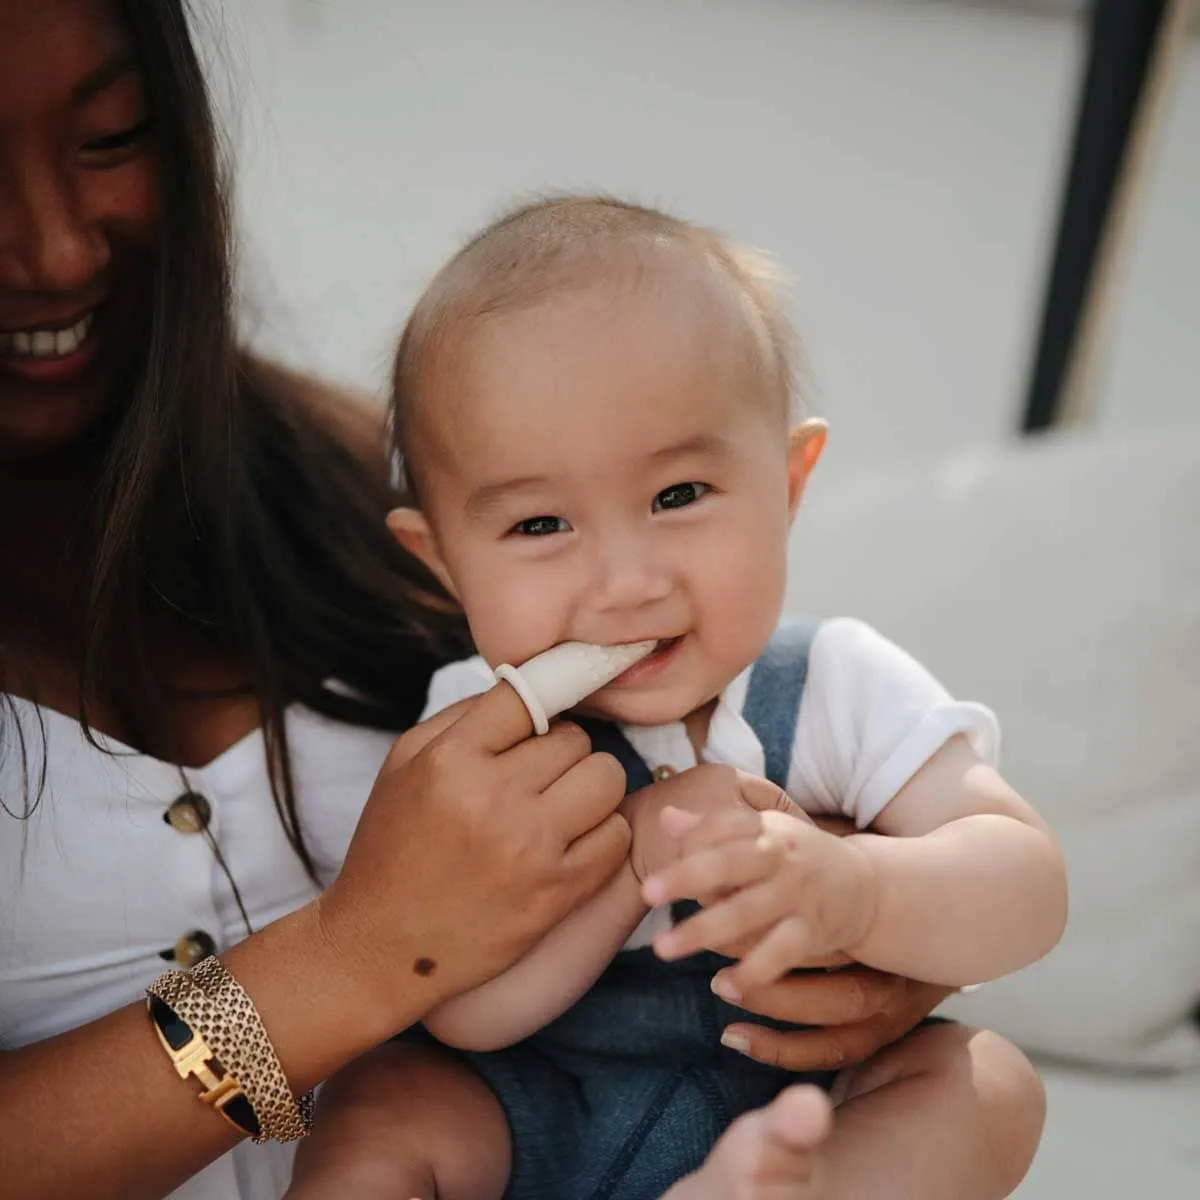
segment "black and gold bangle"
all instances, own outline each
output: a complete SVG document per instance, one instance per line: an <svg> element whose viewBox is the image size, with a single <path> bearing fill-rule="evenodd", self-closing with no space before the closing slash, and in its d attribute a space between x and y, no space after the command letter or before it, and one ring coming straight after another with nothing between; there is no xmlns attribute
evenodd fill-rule
<svg viewBox="0 0 1200 1200"><path fill-rule="evenodd" d="M256 1142L297 1140L307 1135L313 1124L313 1094L295 1096L254 1003L217 957L209 956L186 971L169 971L158 977L146 991L172 1012L203 1049L191 1050L191 1042L181 1052L189 1074L197 1062L203 1062L211 1073L212 1063L219 1064L222 1079L228 1077L252 1111L257 1132L251 1135ZM206 1089L202 1099L213 1091L201 1076ZM176 1060L168 1041L162 1042Z"/></svg>
<svg viewBox="0 0 1200 1200"><path fill-rule="evenodd" d="M161 998L152 994L148 998L148 1011L160 1043L168 1054L176 1071L181 1078L195 1077L202 1087L198 1098L221 1115L238 1131L256 1140L262 1139L262 1130L255 1111L240 1083L222 1065L200 1035Z"/></svg>

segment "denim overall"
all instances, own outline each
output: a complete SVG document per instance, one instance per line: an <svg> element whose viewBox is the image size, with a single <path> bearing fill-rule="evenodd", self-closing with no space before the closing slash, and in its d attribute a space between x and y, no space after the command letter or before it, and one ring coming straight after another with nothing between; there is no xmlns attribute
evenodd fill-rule
<svg viewBox="0 0 1200 1200"><path fill-rule="evenodd" d="M784 1026L730 1006L710 992L710 979L728 960L707 951L673 964L659 961L650 948L622 951L594 985L571 1009L527 1040L498 1052L463 1054L500 1099L513 1133L513 1170L506 1200L658 1200L673 1183L700 1166L720 1134L739 1114L768 1103L786 1085L801 1079L829 1087L833 1072L800 1076L755 1062L720 1045L720 1033L731 1021L750 1020L763 1025ZM764 747L767 778L785 787L815 622L782 625L752 669L743 715ZM588 731L595 749L612 753L626 769L628 793L651 783L651 772L614 724L572 717ZM689 902L675 908L676 920L697 907Z"/></svg>

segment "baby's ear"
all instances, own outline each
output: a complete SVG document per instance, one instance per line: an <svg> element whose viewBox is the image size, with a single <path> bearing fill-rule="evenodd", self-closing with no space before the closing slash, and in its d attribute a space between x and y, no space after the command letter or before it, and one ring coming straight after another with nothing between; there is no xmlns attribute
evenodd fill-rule
<svg viewBox="0 0 1200 1200"><path fill-rule="evenodd" d="M457 595L452 580L440 553L435 536L426 517L418 508L400 507L389 512L386 519L388 527L398 542L407 550L424 563L448 592L457 599Z"/></svg>
<svg viewBox="0 0 1200 1200"><path fill-rule="evenodd" d="M788 436L788 494L789 516L794 519L808 479L824 448L828 433L828 425L823 419L811 418L790 429Z"/></svg>

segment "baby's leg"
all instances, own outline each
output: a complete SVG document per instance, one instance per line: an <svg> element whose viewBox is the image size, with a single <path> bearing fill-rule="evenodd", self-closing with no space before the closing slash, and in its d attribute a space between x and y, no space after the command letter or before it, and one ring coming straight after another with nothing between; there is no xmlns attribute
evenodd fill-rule
<svg viewBox="0 0 1200 1200"><path fill-rule="evenodd" d="M842 1082L845 1098L837 1113L827 1150L826 1189L819 1195L835 1199L888 1197L892 1200L1000 1200L1013 1192L1027 1173L1040 1142L1045 1116L1045 1094L1040 1078L1020 1050L996 1034L955 1024L933 1024L920 1029L850 1072Z"/></svg>
<svg viewBox="0 0 1200 1200"><path fill-rule="evenodd" d="M298 1147L292 1184L284 1200L471 1200L499 1200L507 1185L512 1159L509 1132L502 1108L490 1090L469 1068L434 1048L388 1043L342 1070L324 1086L319 1097L313 1131Z"/></svg>
<svg viewBox="0 0 1200 1200"><path fill-rule="evenodd" d="M828 1133L827 1107L810 1088L790 1088L767 1108L740 1118L719 1141L701 1170L672 1189L665 1200L999 1200L1012 1194L1030 1166L1041 1135L1046 1105L1041 1082L1021 1052L996 1035L948 1024L926 1026L848 1073L842 1082L845 1098Z"/></svg>

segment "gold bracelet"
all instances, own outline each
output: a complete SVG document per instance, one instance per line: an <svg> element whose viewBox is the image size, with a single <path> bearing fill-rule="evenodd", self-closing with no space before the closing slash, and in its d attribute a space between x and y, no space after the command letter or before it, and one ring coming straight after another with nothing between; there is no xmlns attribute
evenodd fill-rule
<svg viewBox="0 0 1200 1200"><path fill-rule="evenodd" d="M237 1080L225 1070L207 1044L172 1008L156 995L150 994L148 998L148 1013L160 1043L169 1056L178 1075L182 1078L195 1077L202 1089L197 1098L212 1108L240 1132L256 1140L260 1139L261 1127L251 1104Z"/></svg>
<svg viewBox="0 0 1200 1200"><path fill-rule="evenodd" d="M191 1028L248 1100L261 1131L254 1142L298 1140L311 1131L313 1102L311 1092L297 1099L293 1094L274 1049L252 1000L216 957L210 956L187 971L166 971L146 991L159 999Z"/></svg>

